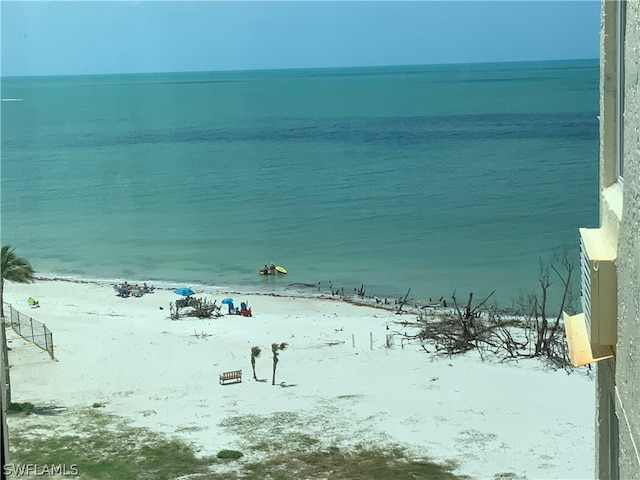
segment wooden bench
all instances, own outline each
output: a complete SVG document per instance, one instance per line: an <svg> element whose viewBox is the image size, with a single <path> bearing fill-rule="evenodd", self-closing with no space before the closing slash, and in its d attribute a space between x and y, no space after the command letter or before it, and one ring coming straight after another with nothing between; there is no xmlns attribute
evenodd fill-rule
<svg viewBox="0 0 640 480"><path fill-rule="evenodd" d="M233 371L225 372L219 375L219 378L220 384L226 384L226 382L230 382L232 381L235 383L240 383L242 380L242 370L235 370L237 371Z"/></svg>

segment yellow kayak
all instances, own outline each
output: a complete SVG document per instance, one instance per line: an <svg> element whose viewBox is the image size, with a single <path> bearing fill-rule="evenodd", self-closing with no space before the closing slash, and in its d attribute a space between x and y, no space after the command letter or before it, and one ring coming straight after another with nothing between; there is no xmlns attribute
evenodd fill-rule
<svg viewBox="0 0 640 480"><path fill-rule="evenodd" d="M275 268L277 272L282 273L280 274L285 274L287 273L286 269L281 266L276 266Z"/></svg>

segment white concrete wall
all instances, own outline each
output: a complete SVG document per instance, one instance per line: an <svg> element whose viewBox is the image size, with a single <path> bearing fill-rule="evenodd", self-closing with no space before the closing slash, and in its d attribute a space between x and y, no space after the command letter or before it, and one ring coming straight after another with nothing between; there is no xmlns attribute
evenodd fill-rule
<svg viewBox="0 0 640 480"><path fill-rule="evenodd" d="M616 27L615 12L618 2L602 0L600 110L600 223L612 245L617 246L618 297L617 340L614 359L597 363L596 432L596 474L599 479L640 480L640 219L640 0L628 0L625 37L624 168L624 182L618 182L615 172L616 142L615 134L616 120L615 107L616 81Z"/></svg>
<svg viewBox="0 0 640 480"><path fill-rule="evenodd" d="M618 336L616 360L616 410L619 426L619 470L621 479L640 479L640 382L640 79L640 0L627 1L627 14L625 44L624 175L622 218L620 225L618 241Z"/></svg>

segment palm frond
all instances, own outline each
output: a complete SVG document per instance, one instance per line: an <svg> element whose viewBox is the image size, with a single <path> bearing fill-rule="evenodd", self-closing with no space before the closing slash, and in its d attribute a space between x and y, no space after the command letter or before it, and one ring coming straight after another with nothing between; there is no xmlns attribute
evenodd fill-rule
<svg viewBox="0 0 640 480"><path fill-rule="evenodd" d="M284 350L288 345L288 343L284 342L283 342L279 344L278 343L274 343L271 345L272 351L274 354L279 350Z"/></svg>
<svg viewBox="0 0 640 480"><path fill-rule="evenodd" d="M29 261L15 254L15 249L8 245L4 245L2 248L1 263L1 271L2 279L19 283L33 283L35 271Z"/></svg>

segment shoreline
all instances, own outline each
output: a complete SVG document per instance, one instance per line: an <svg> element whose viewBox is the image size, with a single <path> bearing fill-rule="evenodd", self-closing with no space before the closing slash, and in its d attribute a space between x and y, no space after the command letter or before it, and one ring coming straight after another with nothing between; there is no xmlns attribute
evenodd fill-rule
<svg viewBox="0 0 640 480"><path fill-rule="evenodd" d="M179 286L189 285L195 292L194 296L205 295L220 295L235 294L278 297L286 298L290 297L323 300L338 300L355 305L390 311L397 311L399 304L403 301L404 297L397 298L381 297L374 295L368 295L360 296L356 293L352 294L345 293L343 288L336 291L320 291L321 286L310 284L294 283L282 288L269 291L262 289L243 288L243 286L229 286L225 287L199 284L188 284L166 281L155 282L147 280L148 284L158 290L171 291ZM429 300L428 302L415 300L408 296L400 312L402 314L416 314L428 307L438 314L452 313L451 303ZM34 279L40 282L66 282L76 284L90 284L111 287L122 282L118 280L108 279L87 279L75 277L36 275ZM145 280L132 280L130 284L143 284ZM507 312L509 311L501 308L501 311Z"/></svg>
<svg viewBox="0 0 640 480"><path fill-rule="evenodd" d="M359 305L334 297L231 293L237 302L248 300L254 316L226 315L209 319L185 318L170 320L168 305L179 297L170 290L156 287L156 292L125 299L116 296L110 283L58 280L39 280L32 284L5 283L5 300L23 313L46 324L53 334L57 362L51 361L46 353L12 335L10 357L13 401L77 408L101 404L105 412L113 414L134 425L169 434L196 446L202 456L228 448L250 452L247 439L227 426L230 418L274 419L286 411L300 419L296 428L318 440L320 446L337 445L350 448L357 444L400 444L437 461L455 461L459 466L456 472L486 479L505 471L532 478L586 478L593 475L593 448L594 382L583 375L548 370L538 359L513 362L482 361L473 353L450 357L427 354L415 343L385 342L386 328L400 319L393 311L373 305ZM222 386L217 380L220 373L238 369L243 371L242 383ZM288 342L288 347L280 353L274 387L270 346L273 342ZM256 364L257 382L251 377L250 350L255 344L264 350ZM564 400L560 404L542 401L541 388ZM40 308L29 309L26 300L30 296L40 301ZM203 296L220 299L227 292L217 291ZM572 445L571 454L556 445ZM10 420L10 429L20 426Z"/></svg>
<svg viewBox="0 0 640 480"><path fill-rule="evenodd" d="M340 281L318 279L317 273L289 271L287 274L275 276L260 276L257 268L252 273L241 278L239 282L220 283L205 281L181 281L186 275L157 278L134 275L111 275L76 273L62 274L56 271L36 271L36 278L43 280L54 280L74 282L93 282L101 284L123 283L126 279L131 284L147 282L158 287L168 288L178 286L189 286L195 290L210 291L237 291L255 294L272 292L287 295L310 295L321 294L330 295L334 292L344 292L344 297L356 296L357 291L364 287L367 299L378 298L392 302L404 297L410 289L409 303L424 305L435 303L440 298L444 298L448 304L453 291L457 292L465 297L473 291L475 298L480 298L496 289L493 297L501 310L508 310L517 296L516 292L503 295L499 289L493 287L486 291L479 287L475 288L463 286L465 282L459 281L461 286L423 288L421 284L402 283L401 288L396 284L390 284L383 288L379 285L368 285L366 281L355 279ZM306 278L298 278L302 274Z"/></svg>

